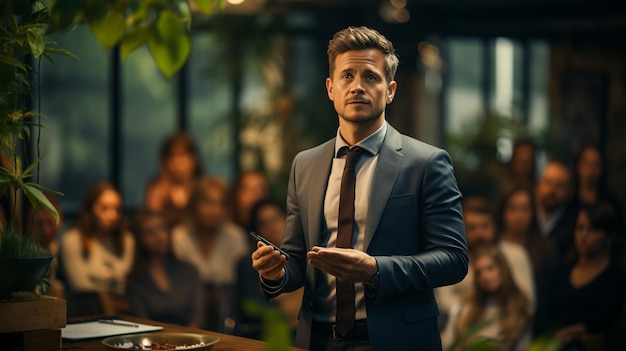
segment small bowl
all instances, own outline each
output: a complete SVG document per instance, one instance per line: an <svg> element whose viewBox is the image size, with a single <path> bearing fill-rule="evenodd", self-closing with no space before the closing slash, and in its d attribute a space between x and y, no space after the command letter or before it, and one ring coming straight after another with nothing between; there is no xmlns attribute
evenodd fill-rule
<svg viewBox="0 0 626 351"><path fill-rule="evenodd" d="M159 333L148 333L124 335L105 338L102 342L106 350L114 351L127 350L172 350L171 348L159 349L145 348L145 346L149 346L154 343L171 345L180 347L174 350L185 350L202 351L211 350L215 344L219 341L218 337L209 335L190 333L175 333L161 332ZM144 346L144 348L135 349L134 346Z"/></svg>

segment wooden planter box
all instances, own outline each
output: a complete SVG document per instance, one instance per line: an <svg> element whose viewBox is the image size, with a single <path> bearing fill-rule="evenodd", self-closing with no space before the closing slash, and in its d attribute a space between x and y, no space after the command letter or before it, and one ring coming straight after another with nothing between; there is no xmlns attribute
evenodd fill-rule
<svg viewBox="0 0 626 351"><path fill-rule="evenodd" d="M32 301L0 303L0 339L20 339L25 351L38 350L56 350L61 349L61 328L65 327L66 323L66 300L48 296L41 296L39 299Z"/></svg>

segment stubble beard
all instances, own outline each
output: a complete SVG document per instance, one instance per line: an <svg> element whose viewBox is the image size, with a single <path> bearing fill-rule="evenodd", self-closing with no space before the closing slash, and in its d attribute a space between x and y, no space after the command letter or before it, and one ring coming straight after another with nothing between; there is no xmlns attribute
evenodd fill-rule
<svg viewBox="0 0 626 351"><path fill-rule="evenodd" d="M382 117L384 110L375 110L372 114L366 115L349 116L345 113L343 114L339 114L340 119L348 123L359 125L371 124L379 121Z"/></svg>

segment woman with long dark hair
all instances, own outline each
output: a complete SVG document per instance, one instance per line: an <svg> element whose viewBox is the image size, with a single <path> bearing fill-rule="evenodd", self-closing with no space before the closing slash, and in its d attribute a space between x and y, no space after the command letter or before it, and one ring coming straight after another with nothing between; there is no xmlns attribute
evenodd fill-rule
<svg viewBox="0 0 626 351"><path fill-rule="evenodd" d="M123 215L122 198L115 186L107 182L99 182L92 186L85 195L78 217L76 225L61 236L59 255L59 272L58 276L65 286L65 297L67 301L67 317L100 314L112 314L128 312L128 305L124 297L126 277L132 265L135 243L132 234L125 230L123 224Z"/></svg>
<svg viewBox="0 0 626 351"><path fill-rule="evenodd" d="M160 172L158 177L149 184L146 193L146 207L150 210L163 213L171 225L177 225L182 222L187 204L197 181L202 175L202 169L199 152L195 142L190 134L184 131L176 131L163 142L160 152Z"/></svg>
<svg viewBox="0 0 626 351"><path fill-rule="evenodd" d="M90 188L84 198L78 217L76 226L62 235L60 252L62 264L63 276L66 282L68 292L85 292L94 291L120 294L124 293L126 277L132 265L135 245L133 235L124 230L122 219L122 198L118 190L111 184L107 182L99 182Z"/></svg>
<svg viewBox="0 0 626 351"><path fill-rule="evenodd" d="M539 332L556 331L555 337L562 342L564 350L585 350L585 341L590 334L606 336L613 327L621 312L626 293L626 274L613 258L615 238L617 234L618 218L614 207L608 201L600 201L590 205L583 205L578 214L575 232L575 246L576 258L573 264L568 264L555 273L551 290L553 294L551 301L547 306L545 322Z"/></svg>

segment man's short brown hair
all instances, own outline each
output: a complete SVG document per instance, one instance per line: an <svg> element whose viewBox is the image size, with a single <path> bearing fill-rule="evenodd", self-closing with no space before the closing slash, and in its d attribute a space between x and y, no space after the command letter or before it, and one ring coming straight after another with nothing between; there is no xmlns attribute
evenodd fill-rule
<svg viewBox="0 0 626 351"><path fill-rule="evenodd" d="M388 83L394 80L399 61L392 43L385 37L376 30L362 26L360 27L349 27L338 32L332 38L329 43L327 52L329 63L329 76L332 80L332 75L334 71L336 57L340 54L352 50L378 49L383 52L385 60L385 68L386 78Z"/></svg>

